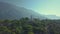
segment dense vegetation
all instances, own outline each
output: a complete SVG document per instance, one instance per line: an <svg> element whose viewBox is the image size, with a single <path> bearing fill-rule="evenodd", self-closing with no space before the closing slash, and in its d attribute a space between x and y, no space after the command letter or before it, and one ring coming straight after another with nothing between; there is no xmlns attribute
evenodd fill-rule
<svg viewBox="0 0 60 34"><path fill-rule="evenodd" d="M38 19L34 18L35 19L30 19L26 17L27 18L22 18L19 20L0 20L0 34L60 34L60 25L59 27L60 23L60 20L48 20L50 19L42 20Z"/></svg>

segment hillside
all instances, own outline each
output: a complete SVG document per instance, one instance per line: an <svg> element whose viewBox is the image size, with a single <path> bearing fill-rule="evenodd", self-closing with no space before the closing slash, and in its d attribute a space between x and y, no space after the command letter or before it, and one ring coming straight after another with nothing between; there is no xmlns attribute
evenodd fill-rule
<svg viewBox="0 0 60 34"><path fill-rule="evenodd" d="M32 15L33 18L38 18L38 17L42 19L43 19L47 18L43 16L42 15L37 13L32 10L27 9L23 7L19 7L8 3L2 2L0 2L0 19L19 19L23 17L30 17Z"/></svg>

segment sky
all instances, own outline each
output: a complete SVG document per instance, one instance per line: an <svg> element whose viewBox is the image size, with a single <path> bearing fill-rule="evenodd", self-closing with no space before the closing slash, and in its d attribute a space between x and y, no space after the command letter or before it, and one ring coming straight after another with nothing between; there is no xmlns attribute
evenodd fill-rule
<svg viewBox="0 0 60 34"><path fill-rule="evenodd" d="M33 10L40 14L47 15L53 15L60 16L60 0L0 0L1 1L10 3L16 5L20 7L25 7L25 8Z"/></svg>

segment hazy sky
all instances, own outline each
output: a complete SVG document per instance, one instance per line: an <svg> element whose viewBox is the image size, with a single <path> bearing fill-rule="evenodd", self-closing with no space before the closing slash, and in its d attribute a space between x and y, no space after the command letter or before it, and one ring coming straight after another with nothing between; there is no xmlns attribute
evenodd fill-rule
<svg viewBox="0 0 60 34"><path fill-rule="evenodd" d="M31 9L38 12L39 13L46 15L55 15L60 16L60 0L0 0L1 1L8 2L14 4L18 6L21 6L26 8Z"/></svg>

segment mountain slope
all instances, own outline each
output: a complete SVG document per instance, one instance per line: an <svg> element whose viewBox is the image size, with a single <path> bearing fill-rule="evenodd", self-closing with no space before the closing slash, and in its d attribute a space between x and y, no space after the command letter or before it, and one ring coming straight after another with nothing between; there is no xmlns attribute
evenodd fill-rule
<svg viewBox="0 0 60 34"><path fill-rule="evenodd" d="M19 7L8 3L2 2L0 2L0 19L19 19L23 17L30 17L32 15L33 18L38 18L38 17L42 19L43 19L47 18L43 16L42 15L35 12L31 10L27 9L23 7Z"/></svg>

